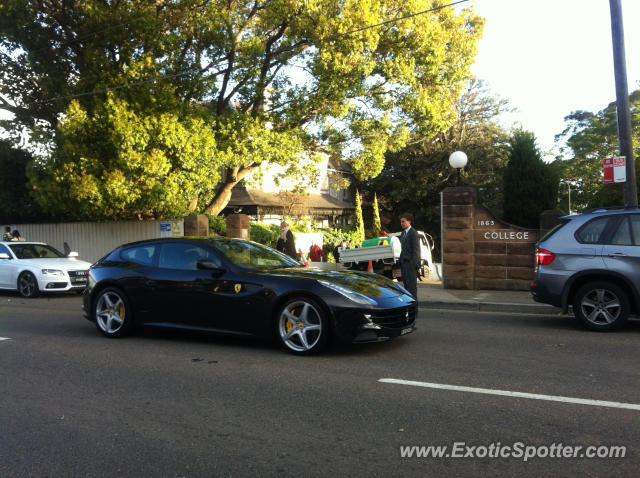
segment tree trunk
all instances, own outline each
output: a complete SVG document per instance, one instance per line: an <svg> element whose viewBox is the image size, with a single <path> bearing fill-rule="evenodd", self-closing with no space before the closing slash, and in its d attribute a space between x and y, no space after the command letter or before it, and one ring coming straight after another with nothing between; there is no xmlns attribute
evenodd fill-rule
<svg viewBox="0 0 640 478"><path fill-rule="evenodd" d="M204 214L214 215L218 215L227 205L231 197L232 190L244 177L258 169L261 166L254 164L235 171L232 169L227 171L227 178L223 185L216 193L214 197L204 210Z"/></svg>

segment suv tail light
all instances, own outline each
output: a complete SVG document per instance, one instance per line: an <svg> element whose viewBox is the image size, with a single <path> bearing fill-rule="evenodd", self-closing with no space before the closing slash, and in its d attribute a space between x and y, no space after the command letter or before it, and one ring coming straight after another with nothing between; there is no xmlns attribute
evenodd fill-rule
<svg viewBox="0 0 640 478"><path fill-rule="evenodd" d="M537 248L536 253L536 259L537 265L549 265L555 258L555 254L545 249L541 248Z"/></svg>

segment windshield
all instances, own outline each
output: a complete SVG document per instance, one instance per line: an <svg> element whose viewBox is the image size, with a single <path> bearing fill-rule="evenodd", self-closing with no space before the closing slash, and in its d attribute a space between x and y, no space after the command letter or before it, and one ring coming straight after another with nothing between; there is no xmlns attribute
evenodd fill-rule
<svg viewBox="0 0 640 478"><path fill-rule="evenodd" d="M64 258L65 256L53 247L43 244L9 244L8 247L10 247L14 255L19 259L56 258Z"/></svg>
<svg viewBox="0 0 640 478"><path fill-rule="evenodd" d="M212 240L211 244L219 251L230 261L234 264L253 269L266 269L288 267L296 267L301 266L299 262L286 255L275 250L257 243L239 240L222 240Z"/></svg>

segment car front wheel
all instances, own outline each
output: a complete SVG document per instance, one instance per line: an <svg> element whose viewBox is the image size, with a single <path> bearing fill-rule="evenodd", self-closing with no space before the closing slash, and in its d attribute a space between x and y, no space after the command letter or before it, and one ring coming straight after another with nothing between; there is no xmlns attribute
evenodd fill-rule
<svg viewBox="0 0 640 478"><path fill-rule="evenodd" d="M119 289L110 287L104 289L99 292L94 303L94 319L99 330L107 337L120 337L128 333L132 323L132 312L127 299L123 292Z"/></svg>
<svg viewBox="0 0 640 478"><path fill-rule="evenodd" d="M627 295L621 288L614 284L605 282L590 282L579 288L574 298L573 305L574 314L580 320L589 328L593 330L600 331L614 330L623 326L627 319L629 314L629 303Z"/></svg>
<svg viewBox="0 0 640 478"><path fill-rule="evenodd" d="M287 301L280 310L277 321L277 333L280 341L287 350L295 354L306 355L317 353L325 347L329 333L327 321L321 307L314 301L308 298L298 297Z"/></svg>
<svg viewBox="0 0 640 478"><path fill-rule="evenodd" d="M37 280L34 275L30 272L27 271L20 274L17 285L18 291L23 297L30 298L36 297L39 293L39 290Z"/></svg>

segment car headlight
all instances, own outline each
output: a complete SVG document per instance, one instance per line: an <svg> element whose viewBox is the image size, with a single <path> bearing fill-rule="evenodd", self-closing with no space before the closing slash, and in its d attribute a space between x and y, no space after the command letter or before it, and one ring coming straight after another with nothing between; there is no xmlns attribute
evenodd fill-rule
<svg viewBox="0 0 640 478"><path fill-rule="evenodd" d="M64 276L64 274L62 270L50 269L42 269L42 274L46 275L63 276Z"/></svg>
<svg viewBox="0 0 640 478"><path fill-rule="evenodd" d="M356 303L366 305L376 305L377 303L375 300L365 295L351 290L331 282L322 280L318 280L319 283L339 293L350 300Z"/></svg>

